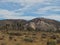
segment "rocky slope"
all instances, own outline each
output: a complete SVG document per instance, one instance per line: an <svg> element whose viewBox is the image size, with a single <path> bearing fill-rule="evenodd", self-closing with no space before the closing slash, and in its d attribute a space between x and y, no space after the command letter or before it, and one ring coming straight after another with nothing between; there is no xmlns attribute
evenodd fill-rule
<svg viewBox="0 0 60 45"><path fill-rule="evenodd" d="M4 20L0 20L0 30L22 30L35 31L58 31L59 33L60 29L60 22L58 21L53 20L44 18L36 18L28 21L21 19L10 19Z"/></svg>

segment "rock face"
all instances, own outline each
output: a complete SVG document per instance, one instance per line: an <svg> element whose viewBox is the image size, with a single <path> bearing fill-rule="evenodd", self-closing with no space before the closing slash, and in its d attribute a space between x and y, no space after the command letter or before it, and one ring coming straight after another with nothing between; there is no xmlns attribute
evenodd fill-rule
<svg viewBox="0 0 60 45"><path fill-rule="evenodd" d="M29 28L30 27L37 31L55 31L60 30L59 27L60 29L60 22L54 20L42 18L37 18L30 20L27 26L27 28L29 24Z"/></svg>
<svg viewBox="0 0 60 45"><path fill-rule="evenodd" d="M40 31L60 31L60 22L54 20L42 18L36 18L28 21L20 19L11 20L13 19L5 20L0 20L0 30L26 30L33 31L31 30Z"/></svg>

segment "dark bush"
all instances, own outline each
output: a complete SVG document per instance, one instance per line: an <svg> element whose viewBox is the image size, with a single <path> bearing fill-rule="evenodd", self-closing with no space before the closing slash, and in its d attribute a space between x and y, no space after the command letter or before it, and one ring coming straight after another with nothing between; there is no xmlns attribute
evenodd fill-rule
<svg viewBox="0 0 60 45"><path fill-rule="evenodd" d="M17 41L15 38L14 41Z"/></svg>
<svg viewBox="0 0 60 45"><path fill-rule="evenodd" d="M41 38L46 38L47 36L47 34L43 34L42 33Z"/></svg>
<svg viewBox="0 0 60 45"><path fill-rule="evenodd" d="M32 35L36 35L34 32Z"/></svg>
<svg viewBox="0 0 60 45"><path fill-rule="evenodd" d="M0 40L3 40L5 38L0 38Z"/></svg>
<svg viewBox="0 0 60 45"><path fill-rule="evenodd" d="M53 35L49 37L52 39L56 39L56 35Z"/></svg>
<svg viewBox="0 0 60 45"><path fill-rule="evenodd" d="M28 37L26 34L25 37Z"/></svg>
<svg viewBox="0 0 60 45"><path fill-rule="evenodd" d="M14 38L11 36L9 36L9 40L12 40Z"/></svg>
<svg viewBox="0 0 60 45"><path fill-rule="evenodd" d="M60 39L57 39L57 43L60 43Z"/></svg>

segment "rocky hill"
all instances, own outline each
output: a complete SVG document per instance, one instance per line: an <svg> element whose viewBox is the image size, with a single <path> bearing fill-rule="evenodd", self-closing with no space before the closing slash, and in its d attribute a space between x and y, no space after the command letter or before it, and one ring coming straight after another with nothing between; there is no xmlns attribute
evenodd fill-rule
<svg viewBox="0 0 60 45"><path fill-rule="evenodd" d="M25 30L30 31L50 31L48 32L53 31L54 32L58 31L59 33L60 29L60 22L55 20L48 19L44 18L34 18L36 19L29 20L29 21L21 19L12 19L0 20L0 30L22 30L27 31Z"/></svg>

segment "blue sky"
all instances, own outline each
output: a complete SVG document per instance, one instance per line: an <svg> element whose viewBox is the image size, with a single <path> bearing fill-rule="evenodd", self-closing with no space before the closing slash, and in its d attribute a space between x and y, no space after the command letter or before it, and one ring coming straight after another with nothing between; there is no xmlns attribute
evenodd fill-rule
<svg viewBox="0 0 60 45"><path fill-rule="evenodd" d="M0 20L3 19L24 19L28 20L38 17L42 17L51 19L58 20L60 21L60 0L0 0Z"/></svg>

